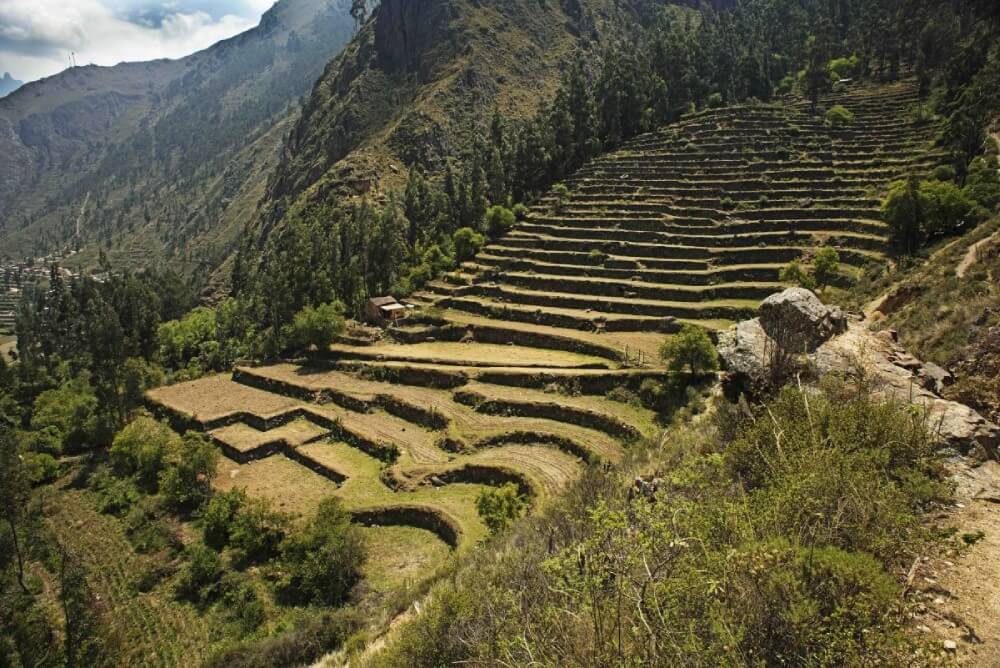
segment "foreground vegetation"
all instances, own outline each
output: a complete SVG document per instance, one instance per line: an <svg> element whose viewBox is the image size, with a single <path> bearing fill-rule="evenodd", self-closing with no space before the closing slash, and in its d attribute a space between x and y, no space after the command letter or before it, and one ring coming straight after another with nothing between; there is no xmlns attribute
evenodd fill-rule
<svg viewBox="0 0 1000 668"><path fill-rule="evenodd" d="M656 471L629 487L621 474L593 470L552 513L528 521L433 591L423 612L373 664L377 665L448 665L460 662L557 665L783 665L932 664L936 659L907 635L901 580L911 562L936 540L922 515L949 498L923 418L903 406L873 402L866 389L828 380L819 392L786 388L759 408L724 404L693 423L680 423L669 431L662 447L634 469Z"/></svg>

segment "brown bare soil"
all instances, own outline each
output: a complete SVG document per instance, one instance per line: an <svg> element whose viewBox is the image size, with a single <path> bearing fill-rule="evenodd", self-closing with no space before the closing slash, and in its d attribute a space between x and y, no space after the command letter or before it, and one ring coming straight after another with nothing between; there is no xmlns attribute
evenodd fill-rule
<svg viewBox="0 0 1000 668"><path fill-rule="evenodd" d="M921 561L913 583L923 602L921 613L915 622L918 631L934 639L945 654L953 655L955 664L963 666L1000 666L1000 578L996 577L1000 560L1000 464L991 461L977 467L962 463L955 465L956 505L940 518L943 524L957 527L959 537L957 543L962 546L964 536L972 545L943 557ZM948 641L955 643L955 652L943 649Z"/></svg>

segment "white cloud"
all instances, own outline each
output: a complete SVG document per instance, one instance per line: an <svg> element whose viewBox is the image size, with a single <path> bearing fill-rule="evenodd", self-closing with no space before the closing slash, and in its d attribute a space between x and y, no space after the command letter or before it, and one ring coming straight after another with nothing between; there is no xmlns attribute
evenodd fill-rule
<svg viewBox="0 0 1000 668"><path fill-rule="evenodd" d="M68 54L75 51L77 64L113 65L120 62L182 57L252 27L259 21L258 7L272 4L263 0L244 0L241 14L229 13L213 16L210 12L213 8L210 0L202 3L203 8L170 0L144 4L143 9L155 10L158 21L136 19L128 20L122 12L128 3L119 2L113 8L109 5L116 0L0 0L0 72L8 70L17 78L27 81L56 73L66 67Z"/></svg>

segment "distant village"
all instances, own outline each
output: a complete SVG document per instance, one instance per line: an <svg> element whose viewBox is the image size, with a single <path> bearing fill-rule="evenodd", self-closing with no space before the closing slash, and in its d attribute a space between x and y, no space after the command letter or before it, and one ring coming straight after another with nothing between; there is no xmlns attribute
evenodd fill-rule
<svg viewBox="0 0 1000 668"><path fill-rule="evenodd" d="M0 334L12 333L14 326L14 321L18 303L24 293L38 286L46 284L50 277L52 264L58 264L77 252L72 250L64 253L54 253L44 256L13 261L9 260L0 261ZM75 277L79 274L59 265L58 271L67 279Z"/></svg>

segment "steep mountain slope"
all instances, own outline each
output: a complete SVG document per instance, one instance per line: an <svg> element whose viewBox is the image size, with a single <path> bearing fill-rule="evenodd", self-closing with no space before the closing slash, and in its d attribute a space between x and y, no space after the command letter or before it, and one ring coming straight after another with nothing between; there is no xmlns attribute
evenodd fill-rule
<svg viewBox="0 0 1000 668"><path fill-rule="evenodd" d="M113 67L79 67L24 87L0 102L0 241L7 256L42 251L72 241L82 246L100 239L112 261L142 262L165 257L214 262L260 194L257 186L272 167L292 102L308 90L325 65L350 38L354 27L347 0L282 0L264 15L258 27L181 60L123 64ZM94 252L82 254L83 261L94 258Z"/></svg>
<svg viewBox="0 0 1000 668"><path fill-rule="evenodd" d="M626 21L635 17L641 2L615 2L611 0L564 0L547 4L529 0L474 2L467 0L434 0L417 4L399 0L385 0L353 43L324 71L290 136L281 165L270 182L261 225L255 231L261 241L289 209L314 200L328 200L338 194L352 194L398 183L403 177L394 163L422 163L431 170L442 165L443 159L465 143L472 128L487 122L496 107L513 118L534 111L549 95L559 78L559 68L579 45L590 46L615 36Z"/></svg>

